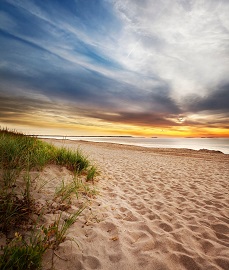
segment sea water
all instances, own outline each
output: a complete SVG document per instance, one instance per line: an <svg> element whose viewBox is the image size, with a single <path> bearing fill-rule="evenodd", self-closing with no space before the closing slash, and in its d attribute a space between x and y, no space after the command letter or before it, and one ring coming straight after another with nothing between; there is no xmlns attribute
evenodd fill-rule
<svg viewBox="0 0 229 270"><path fill-rule="evenodd" d="M60 136L47 136L49 138L63 139L74 140L82 140L96 142L103 142L123 144L130 145L146 147L153 148L183 148L197 150L204 149L220 151L226 154L229 154L229 138L155 138L133 137L82 137L68 136L64 137ZM38 136L44 138L45 136Z"/></svg>

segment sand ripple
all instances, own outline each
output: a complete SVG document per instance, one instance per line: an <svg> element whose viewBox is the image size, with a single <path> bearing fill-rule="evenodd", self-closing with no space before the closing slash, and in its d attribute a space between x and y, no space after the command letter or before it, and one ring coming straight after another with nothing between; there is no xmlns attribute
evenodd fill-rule
<svg viewBox="0 0 229 270"><path fill-rule="evenodd" d="M101 171L98 184L101 193L91 205L91 211L101 222L92 222L83 227L83 221L74 225L70 230L69 235L76 238L81 249L71 241L66 241L62 243L58 252L65 260L55 257L55 269L99 269L110 270L114 269L127 270L143 269L148 270L191 270L206 269L210 270L229 269L229 188L228 184L229 174L229 156L218 153L191 151L192 150L157 149L151 150L139 147L121 146L109 144L77 142L65 142L65 146L77 149L78 145L93 160L97 163ZM62 142L52 141L58 145Z"/></svg>

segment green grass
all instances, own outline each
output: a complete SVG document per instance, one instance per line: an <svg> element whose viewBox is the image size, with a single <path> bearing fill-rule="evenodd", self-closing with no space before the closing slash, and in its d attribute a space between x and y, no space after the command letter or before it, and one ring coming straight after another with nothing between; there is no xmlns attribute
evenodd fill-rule
<svg viewBox="0 0 229 270"><path fill-rule="evenodd" d="M76 173L79 173L87 170L90 164L89 162L79 151L75 152L65 148L61 148L56 150L55 159L56 159L56 163L59 165L65 166L68 169Z"/></svg>
<svg viewBox="0 0 229 270"><path fill-rule="evenodd" d="M62 213L59 214L54 222L48 226L41 225L43 226L39 227L36 223L36 225L28 238L25 237L16 232L15 236L11 242L2 249L3 254L0 257L0 270L15 270L40 269L42 264L42 257L47 249L52 249L54 255L54 250L58 249L59 245L65 240L67 231L76 221L79 216L85 208L85 206L80 208L77 212L71 214L66 218L62 220Z"/></svg>
<svg viewBox="0 0 229 270"><path fill-rule="evenodd" d="M9 181L17 175L23 170L28 169L26 170L36 169L41 170L46 164L55 164L59 165L64 166L71 171L76 173L80 173L89 171L92 167L90 163L86 157L81 154L80 150L75 152L65 148L57 148L45 142L41 141L34 137L30 137L19 133L14 133L7 130L0 130L0 149L1 153L0 158L0 168L4 169L7 175L12 175L12 177L6 177Z"/></svg>
<svg viewBox="0 0 229 270"><path fill-rule="evenodd" d="M32 269L30 270L36 269L40 269L42 260L42 257L46 250L47 250L48 246L45 246L43 242L37 241L36 240L38 239L34 239L31 241L26 242L24 238L23 240L22 236L17 233L16 233L14 239L7 245L3 248L3 253L1 257L0 258L0 269L3 270L13 270Z"/></svg>
<svg viewBox="0 0 229 270"><path fill-rule="evenodd" d="M43 230L46 236L45 241L48 242L49 247L52 247L54 250L57 249L61 242L62 243L65 239L67 230L71 227L70 226L74 224L79 216L83 211L85 208L85 206L81 208L78 211L73 214L69 214L69 216L62 221L61 220L62 214L59 215L56 219L54 223L52 224L47 228L43 228Z"/></svg>
<svg viewBox="0 0 229 270"><path fill-rule="evenodd" d="M88 171L86 181L94 181L95 176L98 174L97 168L95 166L91 166Z"/></svg>
<svg viewBox="0 0 229 270"><path fill-rule="evenodd" d="M1 150L0 160L1 168L5 170L16 170L19 174L23 170L27 169L31 170L32 169L42 169L48 162L53 162L55 158L55 154L54 147L33 137L25 136L23 134L17 133L8 132L7 130L0 130L0 152Z"/></svg>
<svg viewBox="0 0 229 270"><path fill-rule="evenodd" d="M33 202L29 202L24 198L20 198L16 193L12 192L13 193L8 193L5 191L1 191L0 194L0 231L7 233L8 232L13 228L15 227L15 225L24 221L27 221L30 213L33 212L34 206Z"/></svg>
<svg viewBox="0 0 229 270"><path fill-rule="evenodd" d="M57 249L60 243L64 241L67 230L74 223L85 208L81 208L75 213L70 215L63 220L61 212L53 224L46 226L40 226L38 222L32 230L30 216L35 213L41 217L44 213L36 213L38 211L35 200L33 197L31 171L41 171L47 164L53 164L63 166L73 172L74 176L72 181L67 184L63 180L61 185L56 191L53 202L58 198L61 205L66 202L68 206L62 209L68 209L71 202L72 194L78 198L80 194L86 194L90 196L96 194L95 189L91 189L88 184L82 181L82 177L85 177L85 181L93 180L98 171L79 150L75 152L64 148L57 148L52 145L40 140L35 137L31 137L12 131L5 129L0 129L0 231L6 235L7 243L3 248L0 257L0 269L39 269L41 265L42 256L48 248ZM25 229L24 235L16 235L13 240L7 236L18 228L20 231L22 224Z"/></svg>
<svg viewBox="0 0 229 270"><path fill-rule="evenodd" d="M79 193L79 185L77 180L75 179L74 178L71 182L66 184L64 180L63 179L60 186L56 188L55 195L56 200L58 198L59 198L61 203L63 203L67 202L67 204L70 204L71 202L71 196L74 194L78 199Z"/></svg>
<svg viewBox="0 0 229 270"><path fill-rule="evenodd" d="M59 198L60 204L65 203L68 205L72 204L71 203L71 200L73 195L78 199L80 194L83 194L89 196L87 197L91 197L95 195L96 193L95 189L90 186L86 183L84 183L79 179L77 177L73 177L72 181L66 183L63 179L60 185L60 186L57 187L55 191L55 200L58 200Z"/></svg>

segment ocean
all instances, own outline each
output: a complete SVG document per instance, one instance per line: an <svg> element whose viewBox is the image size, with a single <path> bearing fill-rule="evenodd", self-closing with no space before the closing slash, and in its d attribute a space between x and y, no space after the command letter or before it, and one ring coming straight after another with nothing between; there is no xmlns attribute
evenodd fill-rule
<svg viewBox="0 0 229 270"><path fill-rule="evenodd" d="M69 136L65 137L61 136L39 136L37 137L44 138L66 139L71 140L82 140L96 142L104 142L122 144L139 146L151 148L183 148L197 150L204 149L213 150L217 150L222 152L225 154L229 154L229 138L156 138L134 137L85 137Z"/></svg>

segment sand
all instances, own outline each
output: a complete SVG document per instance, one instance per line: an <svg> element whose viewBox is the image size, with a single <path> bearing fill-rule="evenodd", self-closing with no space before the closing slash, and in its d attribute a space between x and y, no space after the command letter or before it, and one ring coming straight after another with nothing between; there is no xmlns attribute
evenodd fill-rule
<svg viewBox="0 0 229 270"><path fill-rule="evenodd" d="M56 252L54 259L54 269L63 269L76 270L80 269L129 270L164 270L229 269L229 155L212 152L183 149L150 149L138 147L104 143L46 140L58 146L64 146L73 149L80 149L98 166L100 173L95 184L100 193L90 203L90 208L85 211L78 221L69 229L67 237ZM53 179L58 176L65 177L67 171L51 167L46 169L46 176ZM50 265L50 259L48 253L44 260L43 269L48 269Z"/></svg>

